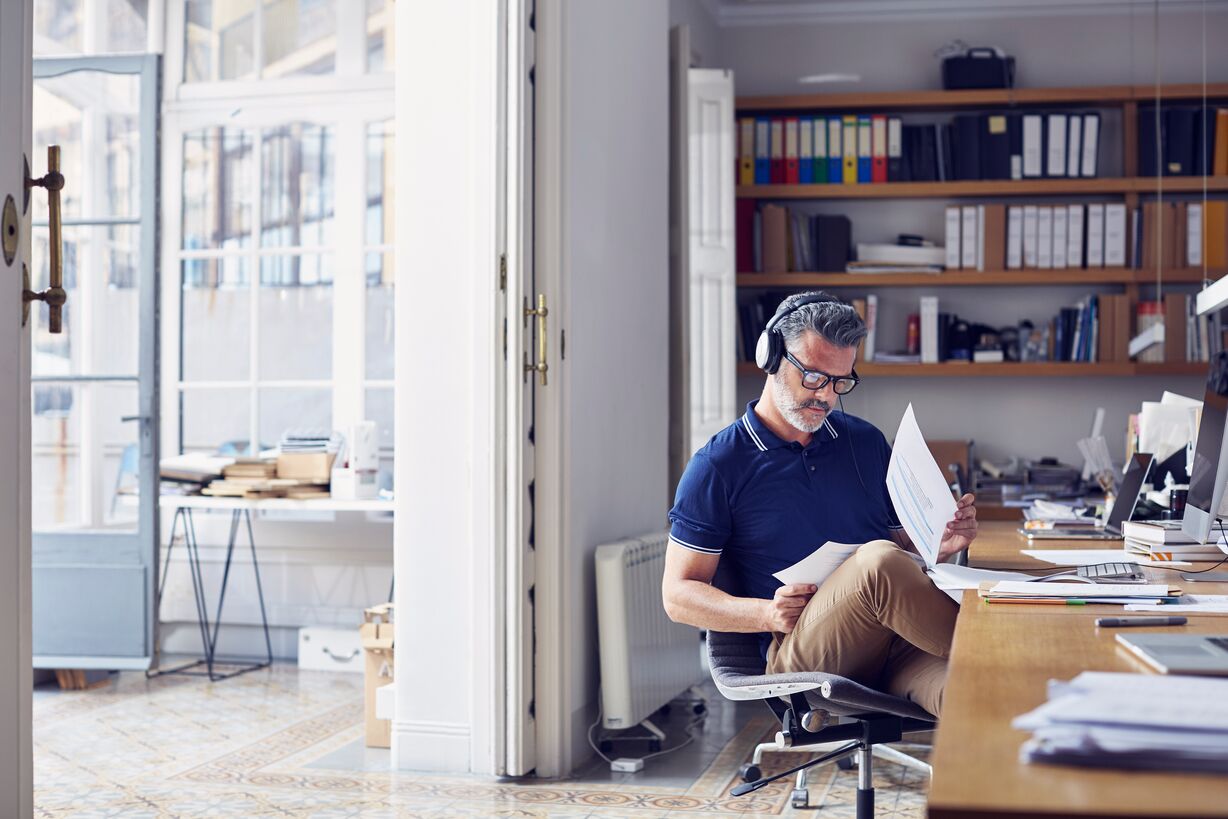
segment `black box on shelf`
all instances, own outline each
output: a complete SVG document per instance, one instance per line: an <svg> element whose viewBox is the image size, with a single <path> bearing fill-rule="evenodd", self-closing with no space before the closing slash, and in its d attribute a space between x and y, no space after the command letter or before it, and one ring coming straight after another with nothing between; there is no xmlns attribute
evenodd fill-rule
<svg viewBox="0 0 1228 819"><path fill-rule="evenodd" d="M942 66L943 89L948 90L1012 88L1014 84L1014 74L1015 62L1013 57L1001 55L993 48L969 48L964 54L949 56L943 59Z"/></svg>

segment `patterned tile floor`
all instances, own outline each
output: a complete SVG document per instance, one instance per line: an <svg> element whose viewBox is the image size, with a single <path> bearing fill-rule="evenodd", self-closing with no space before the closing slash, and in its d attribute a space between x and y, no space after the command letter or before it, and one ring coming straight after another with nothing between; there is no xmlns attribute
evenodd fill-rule
<svg viewBox="0 0 1228 819"><path fill-rule="evenodd" d="M653 775L654 763L643 774L614 778L600 764L569 780L519 780L396 772L382 769L380 753L362 750L361 676L275 667L212 685L198 678L166 677L148 681L140 674L120 674L104 689L70 693L40 685L34 699L35 817L372 817L682 817L780 816L794 813L788 804L790 784L786 779L743 798L730 798L738 767L773 727L767 711L734 711L733 706L713 698L709 722L696 744L672 760L672 776ZM923 817L926 782L919 774L882 763L875 771L879 817ZM853 818L856 775L827 765L810 776L811 809L797 814ZM764 772L782 770L804 760L803 754L765 754ZM907 746L908 752L924 756L925 748Z"/></svg>

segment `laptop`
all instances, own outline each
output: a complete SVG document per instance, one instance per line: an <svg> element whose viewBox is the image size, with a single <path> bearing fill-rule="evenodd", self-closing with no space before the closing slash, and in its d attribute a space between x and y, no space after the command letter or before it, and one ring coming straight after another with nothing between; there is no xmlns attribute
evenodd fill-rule
<svg viewBox="0 0 1228 819"><path fill-rule="evenodd" d="M1139 635L1119 633L1116 638L1118 643L1149 665L1162 673L1222 676L1228 676L1228 636L1173 634L1145 634Z"/></svg>
<svg viewBox="0 0 1228 819"><path fill-rule="evenodd" d="M1152 467L1153 457L1150 453L1139 453L1134 455L1122 481L1116 501L1104 527L1057 528L1035 530L1019 529L1020 533L1024 534L1031 540L1047 540L1051 539L1074 540L1123 540L1122 524L1132 518L1142 493L1142 488Z"/></svg>

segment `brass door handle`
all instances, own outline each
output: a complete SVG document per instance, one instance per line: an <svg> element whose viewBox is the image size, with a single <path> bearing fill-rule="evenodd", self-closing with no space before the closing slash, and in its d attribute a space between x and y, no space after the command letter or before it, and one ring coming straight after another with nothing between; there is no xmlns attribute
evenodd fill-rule
<svg viewBox="0 0 1228 819"><path fill-rule="evenodd" d="M60 171L60 147L56 145L48 146L47 173L41 178L26 178L25 188L40 187L46 188L48 195L49 248L49 268L50 280L48 289L37 293L31 290L28 272L24 273L23 292L23 327L28 321L30 302L37 300L47 302L49 309L49 332L56 334L62 333L62 309L68 297L63 287L62 228L60 193L66 182Z"/></svg>
<svg viewBox="0 0 1228 819"><path fill-rule="evenodd" d="M548 381L547 374L549 367L547 361L547 326L546 319L549 312L546 305L546 298L544 294L538 294L537 309L530 307L527 299L525 300L524 317L526 324L530 316L536 316L538 320L538 360L535 364L528 361L528 351L525 352L524 371L526 375L535 372L539 374L541 387L547 386Z"/></svg>

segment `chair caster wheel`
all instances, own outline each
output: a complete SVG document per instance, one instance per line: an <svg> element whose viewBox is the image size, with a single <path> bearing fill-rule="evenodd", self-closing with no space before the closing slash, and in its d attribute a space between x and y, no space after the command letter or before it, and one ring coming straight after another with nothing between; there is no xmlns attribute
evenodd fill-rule
<svg viewBox="0 0 1228 819"><path fill-rule="evenodd" d="M808 807L808 789L794 789L791 793L791 806L796 809L803 809Z"/></svg>
<svg viewBox="0 0 1228 819"><path fill-rule="evenodd" d="M650 753L655 753L661 750L661 741L657 739L653 739L649 741L648 747Z"/></svg>
<svg viewBox="0 0 1228 819"><path fill-rule="evenodd" d="M703 715L707 711L705 703L698 703L693 706L693 713L697 715Z"/></svg>
<svg viewBox="0 0 1228 819"><path fill-rule="evenodd" d="M599 748L603 753L607 753L613 749L613 742L609 740L602 740L599 744Z"/></svg>
<svg viewBox="0 0 1228 819"><path fill-rule="evenodd" d="M758 781L761 777L761 771L758 765L748 764L742 765L739 769L738 774L743 781L748 783Z"/></svg>
<svg viewBox="0 0 1228 819"><path fill-rule="evenodd" d="M845 757L837 760L837 766L840 770L849 771L855 769L855 763L853 757Z"/></svg>

